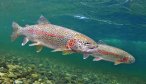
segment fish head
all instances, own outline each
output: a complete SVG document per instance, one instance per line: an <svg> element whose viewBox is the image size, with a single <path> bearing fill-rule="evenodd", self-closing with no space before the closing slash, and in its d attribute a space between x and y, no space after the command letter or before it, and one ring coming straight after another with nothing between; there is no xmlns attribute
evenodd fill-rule
<svg viewBox="0 0 146 84"><path fill-rule="evenodd" d="M92 43L92 42L87 41L78 39L76 39L76 41L73 47L71 47L71 49L77 52L86 53L92 53L97 49L97 45Z"/></svg>
<svg viewBox="0 0 146 84"><path fill-rule="evenodd" d="M128 60L125 62L128 64L134 63L135 62L135 58L131 55L128 55Z"/></svg>
<svg viewBox="0 0 146 84"><path fill-rule="evenodd" d="M121 63L123 63L130 64L135 62L135 58L131 55L127 53L128 54L121 56L123 57L119 59L121 60L117 60Z"/></svg>

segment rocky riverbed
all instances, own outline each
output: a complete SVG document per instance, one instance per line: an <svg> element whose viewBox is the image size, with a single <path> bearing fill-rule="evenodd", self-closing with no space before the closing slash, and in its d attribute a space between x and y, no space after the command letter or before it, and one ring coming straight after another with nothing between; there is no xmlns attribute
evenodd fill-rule
<svg viewBox="0 0 146 84"><path fill-rule="evenodd" d="M60 64L55 63L50 60L49 57L43 58L33 56L26 54L26 56L20 56L17 54L13 52L8 53L6 52L0 52L0 84L146 84L146 82L143 81L138 79L139 78L125 78L123 77L119 74L115 75L102 73L103 72L91 72L87 70L83 70L79 68L70 66L66 66L60 63Z"/></svg>

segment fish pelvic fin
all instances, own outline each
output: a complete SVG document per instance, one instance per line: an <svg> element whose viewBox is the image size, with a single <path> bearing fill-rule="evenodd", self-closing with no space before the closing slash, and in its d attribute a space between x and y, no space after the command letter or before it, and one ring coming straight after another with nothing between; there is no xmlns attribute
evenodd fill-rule
<svg viewBox="0 0 146 84"><path fill-rule="evenodd" d="M92 60L94 61L99 61L103 59L104 58L98 57L97 57Z"/></svg>
<svg viewBox="0 0 146 84"><path fill-rule="evenodd" d="M13 22L12 25L13 31L11 37L12 42L13 41L19 36L19 32L17 31L21 30L19 29L23 27L19 26L16 22Z"/></svg>
<svg viewBox="0 0 146 84"><path fill-rule="evenodd" d="M122 63L123 62L115 61L114 65L118 65Z"/></svg>
<svg viewBox="0 0 146 84"><path fill-rule="evenodd" d="M51 51L51 52L55 52L64 51L68 51L71 50L66 48L66 47L59 47L61 48L57 48Z"/></svg>
<svg viewBox="0 0 146 84"><path fill-rule="evenodd" d="M42 45L38 45L36 46L37 52L36 50L37 53L42 52L40 51L44 48L43 47Z"/></svg>
<svg viewBox="0 0 146 84"><path fill-rule="evenodd" d="M62 51L62 55L66 55L74 53L72 50L65 48L57 48L57 49L50 51L53 52L57 52Z"/></svg>

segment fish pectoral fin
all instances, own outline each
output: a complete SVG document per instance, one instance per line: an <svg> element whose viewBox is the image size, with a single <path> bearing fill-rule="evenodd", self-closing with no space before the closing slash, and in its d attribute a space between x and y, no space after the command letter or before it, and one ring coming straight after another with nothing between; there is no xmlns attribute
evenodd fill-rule
<svg viewBox="0 0 146 84"><path fill-rule="evenodd" d="M51 51L52 52L64 51L63 50L62 48L58 48Z"/></svg>
<svg viewBox="0 0 146 84"><path fill-rule="evenodd" d="M98 57L97 57L92 60L94 61L99 61L103 59L104 58Z"/></svg>
<svg viewBox="0 0 146 84"><path fill-rule="evenodd" d="M38 45L36 46L37 52L36 50L37 53L42 52L40 51L44 48L43 47L42 45Z"/></svg>
<svg viewBox="0 0 146 84"><path fill-rule="evenodd" d="M26 27L30 26L28 25L28 24L24 26Z"/></svg>
<svg viewBox="0 0 146 84"><path fill-rule="evenodd" d="M64 51L62 53L63 55L72 54L74 52L69 49L63 48L58 48L50 52L55 52Z"/></svg>
<svg viewBox="0 0 146 84"><path fill-rule="evenodd" d="M87 59L89 56L89 54L84 54L83 57L83 59Z"/></svg>
<svg viewBox="0 0 146 84"><path fill-rule="evenodd" d="M114 65L117 65L122 63L123 62L115 61Z"/></svg>
<svg viewBox="0 0 146 84"><path fill-rule="evenodd" d="M73 51L69 50L64 50L62 53L62 55L66 55L74 53Z"/></svg>
<svg viewBox="0 0 146 84"><path fill-rule="evenodd" d="M29 40L26 36L23 40L22 44L20 45L24 46L26 43L27 45L27 43Z"/></svg>
<svg viewBox="0 0 146 84"><path fill-rule="evenodd" d="M41 15L37 22L39 23L37 24L48 24L50 22L42 15Z"/></svg>
<svg viewBox="0 0 146 84"><path fill-rule="evenodd" d="M71 50L64 47L60 47L62 48L58 48L51 51L52 52L64 51L68 51Z"/></svg>
<svg viewBox="0 0 146 84"><path fill-rule="evenodd" d="M29 46L34 46L41 45L41 43L40 42L36 42L36 43L29 44Z"/></svg>

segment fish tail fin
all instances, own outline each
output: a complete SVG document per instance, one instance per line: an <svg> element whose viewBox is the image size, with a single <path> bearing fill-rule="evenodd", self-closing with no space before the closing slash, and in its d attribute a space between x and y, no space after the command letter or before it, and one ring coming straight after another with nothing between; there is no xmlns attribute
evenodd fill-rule
<svg viewBox="0 0 146 84"><path fill-rule="evenodd" d="M19 35L19 31L21 27L22 26L20 26L15 22L13 22L12 25L13 31L11 36L11 40L14 41Z"/></svg>

